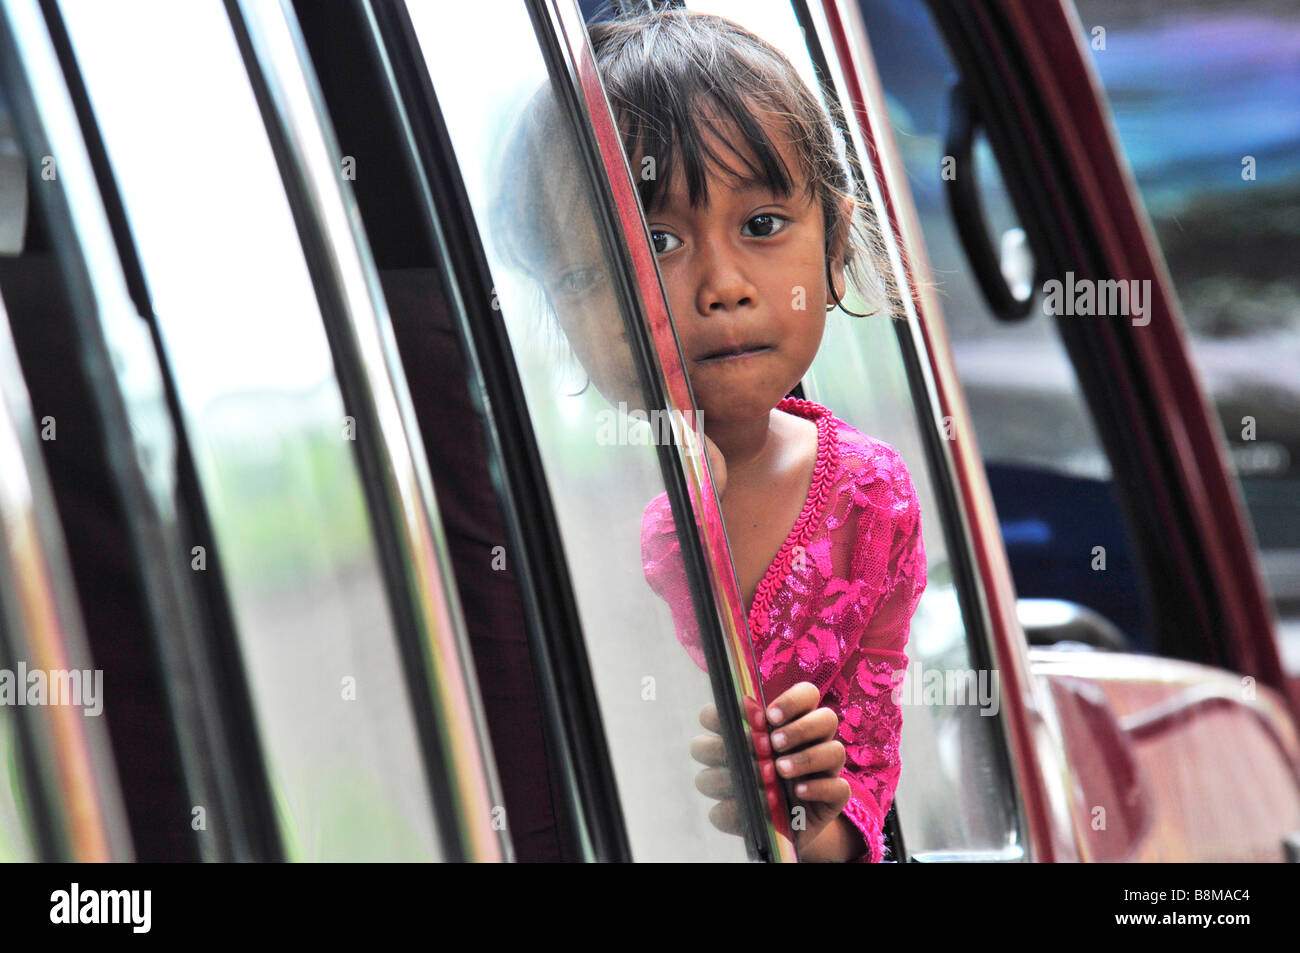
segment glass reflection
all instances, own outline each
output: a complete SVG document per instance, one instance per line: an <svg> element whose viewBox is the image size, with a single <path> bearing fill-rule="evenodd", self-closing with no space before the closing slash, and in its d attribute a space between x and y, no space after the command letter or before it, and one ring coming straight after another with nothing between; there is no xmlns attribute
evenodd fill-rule
<svg viewBox="0 0 1300 953"><path fill-rule="evenodd" d="M634 859L641 860L746 860L745 841L718 829L708 818L714 803L695 787L700 765L691 755L692 738L702 734L701 717L714 703L708 676L679 645L670 609L650 590L642 573L641 528L646 504L665 492L654 444L672 421L650 420L624 326L624 313L611 280L612 259L601 238L587 176L574 143L575 134L550 82L531 27L513 3L498 0L469 12L413 1L407 4L484 238L495 287L484 292L501 309L512 343L564 543Z"/></svg>

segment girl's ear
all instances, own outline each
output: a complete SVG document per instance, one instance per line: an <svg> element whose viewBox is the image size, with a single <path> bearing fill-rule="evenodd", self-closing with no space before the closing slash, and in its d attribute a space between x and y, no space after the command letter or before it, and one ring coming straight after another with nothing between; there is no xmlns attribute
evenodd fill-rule
<svg viewBox="0 0 1300 953"><path fill-rule="evenodd" d="M842 300L847 290L845 280L846 267L849 262L850 246L849 237L855 203L851 196L844 195L840 203L840 211L842 218L842 227L836 230L834 247L828 251L827 268L829 280L826 303L828 307L834 306L838 299Z"/></svg>

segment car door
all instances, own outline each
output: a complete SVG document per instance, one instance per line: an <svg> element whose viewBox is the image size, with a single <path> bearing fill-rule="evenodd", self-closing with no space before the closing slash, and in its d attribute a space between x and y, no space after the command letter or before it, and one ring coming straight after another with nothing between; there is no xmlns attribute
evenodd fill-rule
<svg viewBox="0 0 1300 953"><path fill-rule="evenodd" d="M693 426L660 369L623 234L613 226L612 202L560 15L551 3L506 3L462 9L416 0L406 3L299 4L295 9L337 135L335 159L354 197L375 257L439 499L452 518L453 561L495 747L512 754L500 760L509 835L523 859L620 860L792 860L781 791L767 782L748 734L761 701L736 596L718 562L721 540L693 514L715 503ZM702 656L696 661L676 642L671 613L642 577L640 530L646 505L663 498L684 525L700 527L680 541L691 582L685 609L699 622ZM716 709L738 782L740 837L716 828L690 750L704 708ZM522 227L538 195L557 195L564 222L541 235ZM621 388L624 406L606 401L576 368L572 349L582 349L604 388ZM555 281L539 280L539 265L558 255L571 259ZM627 408L659 408L652 420ZM361 38L351 46L337 44L340 33Z"/></svg>
<svg viewBox="0 0 1300 953"><path fill-rule="evenodd" d="M860 57L878 62L883 88L871 95L885 139L888 115L898 132L879 152L899 194L910 181L918 201L901 217L919 270L929 257L936 269L918 283L926 314L940 310L935 284L950 295L952 369L970 394L968 420L977 430L1017 588L1050 601L1019 604L1036 678L1053 697L1054 742L1071 764L1071 816L1081 857L1100 859L1282 859L1297 818L1296 730L1248 530L1224 465L1224 454L1182 339L1180 316L1140 207L1130 190L1082 49L1086 39L1068 4L900 2L839 6ZM1141 305L1108 313L1058 304L1063 285L1103 287L1121 281L1149 295ZM1262 779L1243 806L1240 791L1222 784L1225 759ZM1062 639L1086 642L1093 650L1068 652L1046 647ZM1036 571L1044 559L1061 560L1051 572ZM1208 838L1196 818L1214 818Z"/></svg>

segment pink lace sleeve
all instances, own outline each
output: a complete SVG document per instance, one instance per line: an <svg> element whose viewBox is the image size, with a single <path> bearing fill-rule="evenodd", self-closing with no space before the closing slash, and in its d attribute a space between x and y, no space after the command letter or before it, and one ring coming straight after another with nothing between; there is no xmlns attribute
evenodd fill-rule
<svg viewBox="0 0 1300 953"><path fill-rule="evenodd" d="M839 738L846 748L846 764L842 774L853 792L844 814L860 832L867 847L859 862L879 862L884 859L883 822L894 797L900 774L899 745L903 718L893 688L902 682L908 663L904 650L909 634L910 620L926 584L926 564L916 492L901 457L889 446L877 443L871 465L852 474L856 487L853 498L857 522L851 559L851 589L860 586L867 621L857 646L846 650L843 666L828 688L823 704L837 708L840 716Z"/></svg>

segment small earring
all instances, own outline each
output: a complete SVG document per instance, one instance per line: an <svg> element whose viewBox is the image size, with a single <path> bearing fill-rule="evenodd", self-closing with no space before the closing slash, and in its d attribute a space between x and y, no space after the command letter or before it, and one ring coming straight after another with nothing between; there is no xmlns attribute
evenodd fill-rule
<svg viewBox="0 0 1300 953"><path fill-rule="evenodd" d="M861 318L870 316L878 312L873 311L862 314L853 311L845 307L844 303L834 285L833 277L831 271L830 262L829 257L826 262L826 271L828 287L835 303L827 306L827 314L837 306L846 313L852 316Z"/></svg>
<svg viewBox="0 0 1300 953"><path fill-rule="evenodd" d="M835 288L834 281L832 274L830 261L828 257L826 260L826 272L827 286L834 301L826 306L826 312L829 313L837 307L843 307L838 294Z"/></svg>

